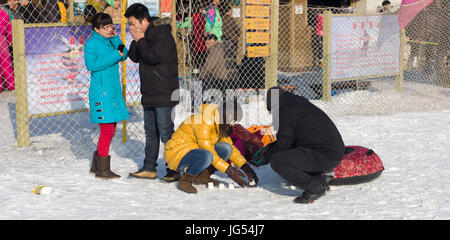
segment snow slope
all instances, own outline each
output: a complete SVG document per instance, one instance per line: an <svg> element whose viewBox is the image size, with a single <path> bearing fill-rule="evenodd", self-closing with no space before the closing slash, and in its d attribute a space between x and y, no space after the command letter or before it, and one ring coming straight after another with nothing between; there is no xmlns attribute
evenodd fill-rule
<svg viewBox="0 0 450 240"><path fill-rule="evenodd" d="M56 133L32 138L31 147L17 149L8 109L11 96L0 96L0 119L3 123L0 139L0 219L450 219L450 146L450 109L382 115L360 116L341 116L333 118L342 135L346 145L359 145L371 148L382 158L386 169L380 177L373 182L350 186L333 186L328 194L311 205L293 204L293 200L302 191L281 188L280 183L285 181L267 166L255 168L260 180L258 188L210 190L203 186L198 186L199 194L189 195L178 190L175 183L164 183L158 180L139 180L127 178L128 173L136 170L142 163L143 156L130 158L112 151L112 170L121 175L121 179L108 181L98 180L88 173L91 159L80 159L72 154L70 141ZM34 195L31 190L40 185L53 187L53 193L46 195ZM165 174L164 159L160 157L158 169L159 178ZM256 124L267 124L269 118L267 113L263 112ZM213 176L222 182L232 183L224 174L217 173ZM244 126L251 122L251 116L245 116ZM177 126L185 115L179 114L176 121ZM115 139L112 146L121 144L120 139ZM249 111L249 106L243 106Z"/></svg>

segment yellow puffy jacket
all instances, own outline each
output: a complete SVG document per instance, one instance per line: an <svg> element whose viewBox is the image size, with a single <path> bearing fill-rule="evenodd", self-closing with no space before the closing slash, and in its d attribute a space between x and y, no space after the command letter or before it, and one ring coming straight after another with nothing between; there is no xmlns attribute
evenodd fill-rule
<svg viewBox="0 0 450 240"><path fill-rule="evenodd" d="M170 169L176 170L182 158L190 151L194 149L204 149L210 151L214 156L212 164L215 168L224 173L229 166L225 159L221 159L216 152L214 148L214 145L219 142L226 142L230 144L233 150L230 158L231 162L238 166L239 168L246 163L245 159L234 145L230 137L219 139L219 129L218 125L219 121L219 113L216 104L205 104L200 107L200 112L191 116L185 120L183 122L173 134L170 140L165 145L164 157Z"/></svg>

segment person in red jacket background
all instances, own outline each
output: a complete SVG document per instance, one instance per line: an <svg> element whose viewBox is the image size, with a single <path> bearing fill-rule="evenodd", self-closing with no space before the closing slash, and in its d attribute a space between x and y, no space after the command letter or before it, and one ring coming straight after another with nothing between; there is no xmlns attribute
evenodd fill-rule
<svg viewBox="0 0 450 240"><path fill-rule="evenodd" d="M322 60L323 56L322 52L323 48L323 17L322 13L318 13L317 15L315 29L315 33L313 37L313 52L316 66L319 70L322 66Z"/></svg>
<svg viewBox="0 0 450 240"><path fill-rule="evenodd" d="M0 68L1 66L0 76L3 81L0 81L0 91L4 91L4 88L11 91L15 89L14 77L14 73L12 65L11 54L9 49L12 44L12 32L11 34L12 28L11 23L8 15L4 10L0 9Z"/></svg>
<svg viewBox="0 0 450 240"><path fill-rule="evenodd" d="M205 62L207 51L206 43L204 35L203 35L205 27L206 22L203 13L201 13L201 9L202 9L200 5L197 5L194 10L192 22L193 26L193 49L194 53L192 58L194 69L198 69L193 73L199 73Z"/></svg>

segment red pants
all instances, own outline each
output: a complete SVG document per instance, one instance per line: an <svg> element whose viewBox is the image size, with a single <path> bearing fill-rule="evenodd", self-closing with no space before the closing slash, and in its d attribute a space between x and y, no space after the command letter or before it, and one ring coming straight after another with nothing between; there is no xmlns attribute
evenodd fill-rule
<svg viewBox="0 0 450 240"><path fill-rule="evenodd" d="M99 124L100 128L100 136L98 142L97 148L98 156L100 157L104 157L109 156L109 150L112 139L114 137L116 129L116 124L115 122L113 123L101 123Z"/></svg>

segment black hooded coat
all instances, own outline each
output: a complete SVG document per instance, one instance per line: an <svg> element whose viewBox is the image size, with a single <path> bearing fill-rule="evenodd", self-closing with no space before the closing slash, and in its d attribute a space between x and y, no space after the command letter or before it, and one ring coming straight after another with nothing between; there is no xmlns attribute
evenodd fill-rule
<svg viewBox="0 0 450 240"><path fill-rule="evenodd" d="M320 109L311 103L306 98L278 89L280 88L276 87L269 90L267 96L267 104L268 110L272 112L274 126L277 131L276 137L276 141L266 146L265 152L263 158L263 163L269 163L276 158L282 159L287 162L289 158L296 161L289 164L295 164L298 168L308 172L318 172L332 169L338 165L342 159L344 154L345 146L341 136L337 128L331 119ZM279 98L279 101L274 101Z"/></svg>
<svg viewBox="0 0 450 240"><path fill-rule="evenodd" d="M179 96L172 99L172 95L175 90L179 89L178 70L178 58L176 44L171 32L170 18L153 18L148 26L144 37L137 42L133 40L129 49L128 55L133 62L139 62L139 73L141 85L141 91L142 97L141 102L144 107L168 107L177 105Z"/></svg>

